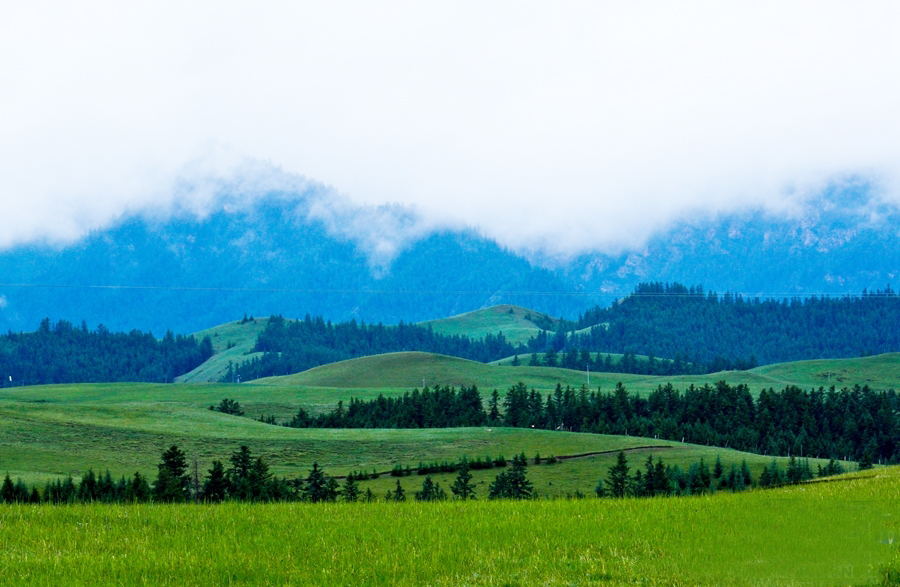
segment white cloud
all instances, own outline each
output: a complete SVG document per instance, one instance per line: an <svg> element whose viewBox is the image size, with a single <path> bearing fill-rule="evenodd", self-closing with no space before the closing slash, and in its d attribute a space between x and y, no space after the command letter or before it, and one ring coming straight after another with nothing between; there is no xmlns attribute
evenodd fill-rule
<svg viewBox="0 0 900 587"><path fill-rule="evenodd" d="M8 305L8 300L4 295L0 295L0 309L5 309Z"/></svg>
<svg viewBox="0 0 900 587"><path fill-rule="evenodd" d="M218 184L235 182L251 159L327 183L370 211L393 202L415 205L427 221L421 226L470 224L510 246L559 253L636 244L673 219L695 211L718 212L750 205L786 214L832 179L854 173L872 178L889 204L900 205L900 78L895 73L900 57L900 4L893 2L533 2L357 2L315 3L32 3L5 7L0 29L0 204L0 247L38 238L71 239L122 214L154 207L204 210ZM368 245L389 249L397 244L376 239Z"/></svg>

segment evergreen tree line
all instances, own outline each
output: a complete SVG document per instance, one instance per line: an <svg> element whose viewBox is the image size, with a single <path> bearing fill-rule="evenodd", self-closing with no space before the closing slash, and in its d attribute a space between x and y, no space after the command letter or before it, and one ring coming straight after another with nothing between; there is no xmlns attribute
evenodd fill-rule
<svg viewBox="0 0 900 587"><path fill-rule="evenodd" d="M889 287L855 296L778 299L747 298L736 294L705 293L702 287L686 287L680 284L646 283L637 286L633 294L606 308L596 307L580 316L575 325L577 329L590 329L586 332L543 334L528 343L529 352L587 349L619 353L627 352L671 358L681 357L682 362L702 365L708 369L741 363L760 364L819 358L856 357L900 350L900 296Z"/></svg>
<svg viewBox="0 0 900 587"><path fill-rule="evenodd" d="M391 398L381 395L371 400L351 399L346 407L342 401L334 410L313 417L301 407L296 415L282 425L293 427L338 428L419 428L490 425L651 437L732 448L761 454L808 456L887 463L900 462L900 398L894 390L874 391L866 386L840 390L820 388L806 391L791 385L780 390L764 389L755 399L746 385L719 384L687 387L682 393L669 384L662 385L645 397L629 393L620 382L611 393L559 386L546 396L520 382L509 389L502 400L495 389L484 404L477 387L428 387Z"/></svg>
<svg viewBox="0 0 900 587"><path fill-rule="evenodd" d="M262 457L254 458L248 446L242 446L230 456L228 469L217 459L201 481L196 463L191 471L184 453L175 444L163 453L156 478L152 484L138 472L132 477L114 480L108 471L103 475L97 475L90 469L76 485L71 477L46 483L42 491L35 485L29 487L21 479L14 483L7 473L0 488L0 503L64 504L81 503L165 503L241 501L258 502L290 501L325 502L376 501L376 497L369 487L362 493L358 481L369 477L351 473L340 486L336 478L328 475L315 462L305 478L286 479L272 476ZM632 475L624 452L620 452L606 479L599 479L595 492L598 497L641 497L691 495L725 490L740 491L754 487L771 487L802 482L814 478L844 473L842 465L833 460L813 473L808 460L791 458L784 472L774 459L755 483L745 461L726 472L718 456L712 470L701 460L684 470L678 466L670 467L648 455L644 470L638 469ZM523 452L513 457L510 467L499 473L488 486L487 499L529 499L538 497L527 475L527 460ZM454 469L459 472L450 487L450 497L461 500L477 499L476 486L472 479L470 462L464 457ZM413 493L416 501L436 501L448 499L448 493L427 474L419 491ZM385 494L385 501L406 501L406 492L398 477L394 488ZM541 459L538 454L533 462L552 464L556 459ZM580 493L569 497L585 497Z"/></svg>
<svg viewBox="0 0 900 587"><path fill-rule="evenodd" d="M635 468L633 474L624 451L618 453L616 464L608 470L607 478L598 480L595 492L598 497L650 497L696 495L726 491L738 492L755 487L767 488L800 483L819 477L824 477L845 473L844 466L832 459L823 467L818 464L814 472L807 459L790 458L785 470L774 460L765 467L758 480L754 480L746 460L739 467L732 463L727 471L718 456L712 468L702 459L684 469L677 465L667 466L660 457L655 462L652 455L648 456L642 467Z"/></svg>
<svg viewBox="0 0 900 587"><path fill-rule="evenodd" d="M673 359L666 358L660 359L651 354L647 356L639 356L631 352L626 352L619 357L614 357L609 353L594 352L583 349L575 349L556 351L553 344L548 344L548 333L543 333L530 340L530 345L537 348L547 348L545 353L534 352L527 356L527 366L558 367L583 371L588 370L595 372L660 375L701 374L730 370L746 370L757 366L754 358L730 361L719 357L708 363L687 360L677 353ZM512 367L526 363L517 353L511 363ZM569 346L565 340L559 344L564 350Z"/></svg>
<svg viewBox="0 0 900 587"><path fill-rule="evenodd" d="M259 335L254 351L265 353L260 357L230 368L222 381L249 380L266 376L290 374L320 365L353 358L390 352L419 351L445 354L483 362L487 362L511 355L524 347L511 345L501 333L474 340L464 336L450 336L434 333L431 328L402 322L393 326L359 323L354 320L336 323L307 315L303 320L289 321L280 316L271 317L266 328Z"/></svg>
<svg viewBox="0 0 900 587"><path fill-rule="evenodd" d="M171 382L175 377L191 370L213 355L212 343L207 336L199 342L192 336L176 336L169 332L159 341L149 332L112 333L101 325L90 331L84 322L78 328L65 320L52 324L49 319L44 319L35 333L9 333L0 337L0 386L84 382L113 382L120 381Z"/></svg>

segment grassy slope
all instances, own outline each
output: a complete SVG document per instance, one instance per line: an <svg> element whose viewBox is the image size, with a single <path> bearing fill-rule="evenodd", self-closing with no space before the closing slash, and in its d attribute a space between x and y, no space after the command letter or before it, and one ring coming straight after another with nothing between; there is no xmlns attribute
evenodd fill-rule
<svg viewBox="0 0 900 587"><path fill-rule="evenodd" d="M24 388L15 399L6 395L0 402L0 470L30 481L66 474L77 476L88 468L109 469L115 474L131 474L135 469L153 475L161 451L174 442L180 446L205 469L213 459L224 459L241 444L246 444L272 464L274 472L284 475L302 475L315 460L337 475L352 470L388 470L396 463L413 466L420 462L457 460L463 456L508 456L523 451L530 457L537 453L548 456L663 445L677 448L667 449L667 460L708 458L711 462L717 452L727 464L746 458L756 468L769 459L732 451L651 439L522 429L482 428L407 430L298 430L263 424L251 419L225 415L205 409L206 401L200 401L192 392L219 394L242 386L161 386L137 385L118 390L111 386L53 386ZM548 493L590 492L598 476L604 473L609 459L605 456L536 468L537 479L566 478ZM642 460L646 456L638 453L633 458Z"/></svg>
<svg viewBox="0 0 900 587"><path fill-rule="evenodd" d="M900 388L900 353L887 353L878 355L860 358L837 360L813 360L774 364L755 368L751 372L778 381L804 381L809 386L829 386L833 385L837 387L868 384L872 388L880 389L889 388Z"/></svg>
<svg viewBox="0 0 900 587"><path fill-rule="evenodd" d="M559 320L529 309L512 305L498 305L469 312L447 318L428 321L419 323L424 326L431 326L435 332L447 335L463 335L474 339L483 338L485 335L503 333L507 340L513 344L524 343L542 330L533 320L540 317L555 325Z"/></svg>
<svg viewBox="0 0 900 587"><path fill-rule="evenodd" d="M842 482L819 483L768 491L673 499L520 502L316 504L34 507L0 507L0 570L5 582L20 584L104 584L110 582L185 585L248 583L354 585L364 584L499 585L577 584L718 585L781 585L894 584L900 575L900 527L895 504L900 491L900 467L855 474Z"/></svg>
<svg viewBox="0 0 900 587"><path fill-rule="evenodd" d="M214 356L193 370L176 378L176 382L203 382L218 381L226 374L229 362L236 365L262 354L252 352L258 336L266 327L268 323L268 318L261 318L242 324L238 322L231 322L217 326L195 333L194 336L199 340L206 336L210 337L215 352Z"/></svg>
<svg viewBox="0 0 900 587"><path fill-rule="evenodd" d="M356 388L409 388L426 384L476 384L483 390L495 388L504 389L518 381L540 390L548 391L558 384L580 386L586 383L586 373L562 368L494 366L448 356L416 352L406 352L371 356L320 366L298 374L260 379L255 383L286 385ZM829 384L823 377L823 373L841 373L842 381L831 380L839 386L861 382L879 389L900 386L900 377L897 366L900 362L900 352L870 357L787 363L763 367L747 371L730 371L703 375L653 376L611 373L591 373L591 389L600 386L607 391L622 381L630 391L645 393L668 381L683 389L692 383L700 385L725 380L732 384L745 383L755 393L763 388L784 386L788 382L805 388Z"/></svg>

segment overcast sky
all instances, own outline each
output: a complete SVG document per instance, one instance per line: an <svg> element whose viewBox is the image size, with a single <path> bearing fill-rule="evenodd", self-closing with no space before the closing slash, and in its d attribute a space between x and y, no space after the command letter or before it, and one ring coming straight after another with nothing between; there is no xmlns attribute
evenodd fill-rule
<svg viewBox="0 0 900 587"><path fill-rule="evenodd" d="M201 177L236 177L249 159L329 185L341 197L360 204L398 203L415 205L429 222L473 225L507 245L567 252L633 245L676 218L756 206L789 215L826 184L854 175L872 180L884 201L900 202L900 2L722 2L525 2L221 2L30 2L4 3L0 23L0 247L37 238L71 239L124 213L209 196L174 187Z"/></svg>

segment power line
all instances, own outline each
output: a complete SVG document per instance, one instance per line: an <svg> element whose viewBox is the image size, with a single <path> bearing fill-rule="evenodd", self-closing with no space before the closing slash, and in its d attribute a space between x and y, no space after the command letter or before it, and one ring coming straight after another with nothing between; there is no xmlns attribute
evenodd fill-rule
<svg viewBox="0 0 900 587"><path fill-rule="evenodd" d="M705 297L709 295L741 297L748 298L796 298L819 297L835 298L856 297L881 297L893 299L900 299L895 292L809 292L783 291L761 292L707 291L691 293L687 292L645 292L615 293L591 290L448 290L333 288L258 287L188 286L166 285L36 283L0 283L0 287L11 288L75 289L90 290L129 290L205 292L290 293L328 294L365 294L396 295L425 294L488 295L570 296L617 297Z"/></svg>

